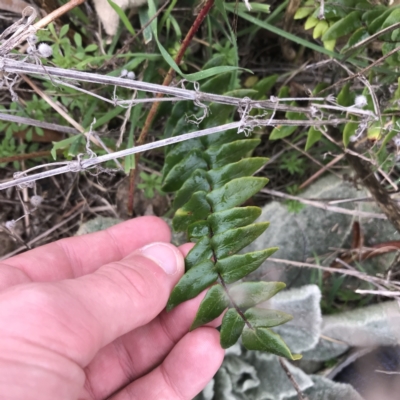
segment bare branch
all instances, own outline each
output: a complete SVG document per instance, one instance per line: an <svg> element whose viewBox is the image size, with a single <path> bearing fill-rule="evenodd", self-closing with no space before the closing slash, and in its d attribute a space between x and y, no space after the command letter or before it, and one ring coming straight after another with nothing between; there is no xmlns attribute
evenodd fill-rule
<svg viewBox="0 0 400 400"><path fill-rule="evenodd" d="M263 193L268 194L275 197L279 197L298 201L301 203L308 205L328 211L330 211L348 215L357 216L361 218L366 218L387 219L386 215L377 213L366 212L355 210L351 210L347 209L326 204L326 203L318 201L306 199L296 196L291 195L281 192L264 188L259 192Z"/></svg>

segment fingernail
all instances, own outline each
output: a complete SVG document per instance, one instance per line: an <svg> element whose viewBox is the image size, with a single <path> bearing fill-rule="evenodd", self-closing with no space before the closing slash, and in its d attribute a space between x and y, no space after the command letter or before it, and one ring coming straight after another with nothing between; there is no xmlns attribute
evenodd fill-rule
<svg viewBox="0 0 400 400"><path fill-rule="evenodd" d="M172 275L177 272L178 267L178 263L177 254L174 250L171 245L164 243L154 243L149 245L148 245L141 249L142 254L153 261L163 269L167 274Z"/></svg>

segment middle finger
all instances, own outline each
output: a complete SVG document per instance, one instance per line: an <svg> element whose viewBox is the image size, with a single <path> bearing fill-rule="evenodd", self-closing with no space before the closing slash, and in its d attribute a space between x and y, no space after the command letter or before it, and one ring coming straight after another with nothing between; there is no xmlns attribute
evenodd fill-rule
<svg viewBox="0 0 400 400"><path fill-rule="evenodd" d="M168 313L164 310L159 316L148 324L124 335L102 349L86 369L85 398L108 398L111 394L151 371L161 363L180 339L188 332L205 292L198 296L180 305ZM222 322L218 319L207 325L216 327Z"/></svg>

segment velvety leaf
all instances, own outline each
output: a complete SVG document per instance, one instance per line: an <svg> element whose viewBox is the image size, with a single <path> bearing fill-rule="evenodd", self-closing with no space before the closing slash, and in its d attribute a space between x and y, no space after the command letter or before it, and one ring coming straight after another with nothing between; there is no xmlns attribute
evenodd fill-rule
<svg viewBox="0 0 400 400"><path fill-rule="evenodd" d="M290 315L281 311L254 307L247 310L244 314L245 316L253 327L265 327L267 328L277 326L286 323L294 318Z"/></svg>
<svg viewBox="0 0 400 400"><path fill-rule="evenodd" d="M322 37L322 41L334 40L353 32L362 26L361 17L361 13L358 11L352 11L343 18L333 24L325 33Z"/></svg>
<svg viewBox="0 0 400 400"><path fill-rule="evenodd" d="M212 321L216 318L220 316L224 310L228 307L229 303L229 297L224 289L221 284L216 284L209 289L206 294L200 305L195 318L189 330L193 330L200 326Z"/></svg>
<svg viewBox="0 0 400 400"><path fill-rule="evenodd" d="M214 234L218 234L231 229L241 227L253 223L261 214L261 210L259 207L250 206L246 207L236 207L223 211L216 212L210 215L207 219Z"/></svg>
<svg viewBox="0 0 400 400"><path fill-rule="evenodd" d="M208 236L210 233L209 223L206 221L197 221L199 222L192 223L188 228L188 235L190 239L193 238L200 238L204 236Z"/></svg>
<svg viewBox="0 0 400 400"><path fill-rule="evenodd" d="M271 248L260 251L253 252L241 255L234 255L230 257L219 260L218 261L215 266L217 271L219 272L226 283L232 283L246 276L255 270L273 253L279 249L277 248Z"/></svg>
<svg viewBox="0 0 400 400"><path fill-rule="evenodd" d="M177 231L185 231L189 225L197 221L202 220L206 220L208 216L211 212L210 204L207 200L206 192L201 191L193 194L190 200L184 206L177 210L173 219L173 228Z"/></svg>
<svg viewBox="0 0 400 400"><path fill-rule="evenodd" d="M255 240L259 236L268 228L269 224L268 222L262 222L253 224L243 227L229 230L217 235L214 235L211 239L211 244L217 258L220 259L231 256Z"/></svg>
<svg viewBox="0 0 400 400"><path fill-rule="evenodd" d="M241 178L234 179L218 189L213 190L211 193L207 194L207 198L212 206L214 212L226 210L240 205L256 193L268 183L268 179L255 177L243 177Z"/></svg>
<svg viewBox="0 0 400 400"><path fill-rule="evenodd" d="M208 157L211 168L218 168L230 163L238 161L245 156L251 151L260 143L260 139L246 139L244 140L237 140L233 142L225 144L221 146L213 146L206 150L206 153Z"/></svg>
<svg viewBox="0 0 400 400"><path fill-rule="evenodd" d="M290 350L279 335L267 328L257 328L253 330L245 326L242 335L242 342L245 348L249 350L253 350L266 351L279 356L285 357L292 360L299 360L302 356L298 354L292 354Z"/></svg>
<svg viewBox="0 0 400 400"><path fill-rule="evenodd" d="M194 247L190 250L185 259L185 266L186 270L188 270L197 264L207 260L210 260L213 254L211 247L210 240L208 237L203 237L198 241Z"/></svg>
<svg viewBox="0 0 400 400"><path fill-rule="evenodd" d="M207 179L207 174L205 170L198 169L193 172L191 176L187 179L179 190L176 194L173 204L173 208L177 209L182 206L189 201L193 193L200 191L204 191L208 192L210 189L210 185Z"/></svg>
<svg viewBox="0 0 400 400"><path fill-rule="evenodd" d="M207 164L203 157L202 151L197 150L193 150L181 161L173 166L173 167L166 176L163 183L162 190L168 192L172 192L180 189L183 184L196 169L207 169Z"/></svg>
<svg viewBox="0 0 400 400"><path fill-rule="evenodd" d="M222 348L226 349L234 345L238 340L242 332L245 325L245 321L242 318L234 308L229 308L225 314L222 320L222 324L220 330L220 343Z"/></svg>
<svg viewBox="0 0 400 400"><path fill-rule="evenodd" d="M201 292L217 280L218 275L215 271L213 262L209 261L205 261L193 267L186 272L174 288L167 303L167 311L169 311L181 303L197 296Z"/></svg>
<svg viewBox="0 0 400 400"><path fill-rule="evenodd" d="M262 281L258 282L243 282L238 284L234 286L229 289L229 294L231 298L239 308L247 308L252 307L262 302L266 301L272 297L277 293L286 287L286 284L282 282L267 282Z"/></svg>
<svg viewBox="0 0 400 400"><path fill-rule="evenodd" d="M215 189L219 188L228 182L236 178L253 175L257 171L264 165L265 165L268 160L267 158L256 157L252 157L243 159L235 163L228 164L220 168L209 170L208 175L212 188Z"/></svg>

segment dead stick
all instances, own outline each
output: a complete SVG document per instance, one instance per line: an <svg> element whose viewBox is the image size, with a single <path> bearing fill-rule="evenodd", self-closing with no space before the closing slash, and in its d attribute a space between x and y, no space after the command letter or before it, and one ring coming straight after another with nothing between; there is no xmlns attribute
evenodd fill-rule
<svg viewBox="0 0 400 400"><path fill-rule="evenodd" d="M394 54L398 53L400 50L400 46L398 46L387 53L377 60L376 60L368 66L363 69L360 71L352 75L342 79L336 82L332 85L326 88L325 88L318 92L318 95L329 90L331 91L334 88L346 82L355 78L360 77L362 76L372 68L379 64Z"/></svg>
<svg viewBox="0 0 400 400"><path fill-rule="evenodd" d="M37 30L45 27L50 23L72 9L81 4L86 0L70 0L69 2L55 10L39 21L35 24L34 23L34 28Z"/></svg>
<svg viewBox="0 0 400 400"><path fill-rule="evenodd" d="M45 157L47 157L51 155L51 151L50 150L44 151L33 152L31 153L17 154L12 156L4 157L0 158L0 164L4 163L8 163L10 162L26 160L34 158ZM61 149L57 151L58 154L62 153L63 149L62 151Z"/></svg>
<svg viewBox="0 0 400 400"><path fill-rule="evenodd" d="M326 165L314 174L299 186L299 190L301 190L305 188L331 167L341 160L344 156L344 154L340 154Z"/></svg>
<svg viewBox="0 0 400 400"><path fill-rule="evenodd" d="M283 359L279 357L279 361L282 368L286 374L288 378L292 384L297 393L298 397L299 400L307 400L307 398L303 393L297 382L296 382Z"/></svg>
<svg viewBox="0 0 400 400"><path fill-rule="evenodd" d="M384 189L375 176L369 164L354 153L355 149L353 145L348 146L353 152L346 152L346 158L350 165L356 173L363 185L371 194L383 212L399 233L400 231L400 208L396 201L391 198L388 192Z"/></svg>
<svg viewBox="0 0 400 400"><path fill-rule="evenodd" d="M214 0L208 0L200 11L182 43L175 59L176 65L180 64L187 49L198 29L214 4ZM153 122L159 106L159 102L154 102L149 112L144 125L137 141L137 145L140 145L144 143L151 125ZM130 170L129 182L128 205L128 214L133 215L134 196L136 172L140 156L136 154L135 163L135 169ZM174 70L170 68L163 82L162 86L169 86L174 76ZM157 98L163 97L162 93L157 94Z"/></svg>

